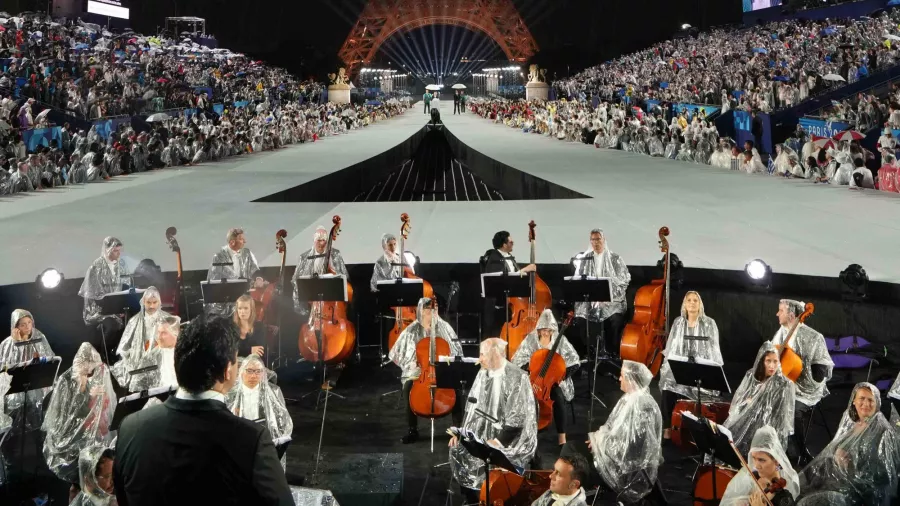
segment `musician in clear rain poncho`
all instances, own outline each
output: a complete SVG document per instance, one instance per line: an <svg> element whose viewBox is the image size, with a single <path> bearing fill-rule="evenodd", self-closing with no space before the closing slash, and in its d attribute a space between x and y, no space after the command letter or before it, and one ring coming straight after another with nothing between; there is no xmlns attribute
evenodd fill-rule
<svg viewBox="0 0 900 506"><path fill-rule="evenodd" d="M612 295L610 302L575 302L576 324L575 334L584 339L584 347L578 351L583 356L588 356L587 350L595 345L594 338L600 331L600 327L594 323L603 323L607 352L615 356L619 354L621 335L624 324L624 316L627 309L626 293L631 277L626 264L618 254L610 251L606 235L601 229L597 228L590 231L590 249L577 255L578 259L574 262L576 275L603 278L609 278ZM587 336L585 319L590 319L594 336Z"/></svg>
<svg viewBox="0 0 900 506"><path fill-rule="evenodd" d="M566 444L567 415L569 403L574 399L574 386L572 377L581 365L578 354L569 342L565 335L560 335L557 322L550 309L545 309L539 318L534 331L530 332L520 345L512 359L512 363L528 372L532 355L539 349L551 349L559 338L561 339L556 353L560 355L564 362L566 369L566 376L564 380L552 387L550 394L553 404L553 418L558 434L558 444Z"/></svg>
<svg viewBox="0 0 900 506"><path fill-rule="evenodd" d="M245 248L246 240L243 228L231 228L226 235L227 244L220 249L213 257L212 264L208 270L207 281L245 279L250 281L255 288L262 288L265 284L264 280L258 275L260 271L257 260L249 248ZM205 305L206 315L230 316L234 310L234 303L210 303Z"/></svg>
<svg viewBox="0 0 900 506"><path fill-rule="evenodd" d="M58 376L41 429L46 433L43 451L48 467L61 479L75 484L78 480L77 463L79 452L86 446L102 442L107 438L117 401L107 366L102 361L99 353L88 343L82 343L74 358L71 368Z"/></svg>
<svg viewBox="0 0 900 506"><path fill-rule="evenodd" d="M895 408L894 403L890 400L900 400L900 374L898 374L891 386L887 394L888 401L890 402L890 415L889 419L892 425L896 427L900 427L900 415Z"/></svg>
<svg viewBox="0 0 900 506"><path fill-rule="evenodd" d="M55 356L44 334L36 328L33 316L29 311L22 309L15 309L11 315L11 328L10 335L0 343L0 366L8 367L37 358L49 358ZM21 415L21 409L27 396L28 404L26 424L26 428L38 428L41 423L42 406L45 396L53 387L21 393L11 394L5 398L5 412L16 418Z"/></svg>
<svg viewBox="0 0 900 506"><path fill-rule="evenodd" d="M746 456L747 463L758 477L754 477L743 467L729 483L719 506L753 506L766 504L761 491L754 481L758 481L764 488L770 482L780 478L786 481L786 488L768 496L774 506L792 506L800 493L800 482L798 474L793 468L781 444L782 439L777 430L769 426L763 426L754 432Z"/></svg>
<svg viewBox="0 0 900 506"><path fill-rule="evenodd" d="M121 329L122 322L115 316L102 316L99 301L106 294L122 290L124 285L131 285L131 273L125 261L121 256L124 244L117 238L110 236L104 239L100 257L93 261L86 273L78 293L84 300L83 318L86 325L97 325L106 320L111 320L110 327Z"/></svg>
<svg viewBox="0 0 900 506"><path fill-rule="evenodd" d="M257 420L264 419L273 440L291 436L293 431L293 421L287 409L283 395L279 387L267 381L267 369L260 358L255 355L250 355L242 360L237 384L226 395L226 405L236 415L249 420ZM286 467L286 455L281 458L282 467Z"/></svg>
<svg viewBox="0 0 900 506"><path fill-rule="evenodd" d="M370 282L370 289L373 293L378 291L376 282L402 278L403 272L401 266L391 264L401 264L401 259L400 252L398 252L398 244L395 236L389 233L385 233L382 237L381 242L383 253L375 262L372 276Z"/></svg>
<svg viewBox="0 0 900 506"><path fill-rule="evenodd" d="M117 504L113 484L113 467L115 456L115 450L105 445L95 444L81 450L78 460L78 467L80 482L80 490L68 506L112 506Z"/></svg>
<svg viewBox="0 0 900 506"><path fill-rule="evenodd" d="M537 433L536 404L528 375L506 360L506 342L498 338L489 338L481 342L480 349L481 368L467 396L476 399L476 403L466 402L463 429L472 431L478 438L500 449L512 464L527 469L537 450ZM477 493L485 477L484 462L472 456L454 435L449 442L450 465L454 476L466 496L477 500ZM494 423L475 410L489 414L498 421Z"/></svg>
<svg viewBox="0 0 900 506"><path fill-rule="evenodd" d="M328 240L328 230L320 226L315 230L313 246L300 255L297 267L292 278L293 290L293 297L295 309L300 315L305 316L309 315L309 302L301 301L298 289L298 277L303 276L311 276L315 274L327 274L327 267L324 255ZM334 270L336 275L349 276L339 249L332 247L331 252L330 265Z"/></svg>
<svg viewBox="0 0 900 506"><path fill-rule="evenodd" d="M705 314L703 302L698 292L689 290L684 297L679 316L672 324L664 353L665 359L661 367L659 385L662 395L662 410L665 428L663 438L670 439L669 426L675 403L680 399L698 400L696 386L677 384L669 366L668 358L672 357L684 361L695 359L696 361L711 362L721 366L723 361L719 345L719 333L715 320ZM704 400L709 400L720 395L718 391L702 389L701 394ZM707 340L690 339L690 337L703 337Z"/></svg>
<svg viewBox="0 0 900 506"><path fill-rule="evenodd" d="M408 432L402 439L403 444L414 443L418 438L417 424L418 418L411 409L409 402L409 397L413 384L420 376L422 372L418 362L417 353L417 346L419 342L433 335L437 338L441 338L449 344L450 356L460 357L464 355L462 347L457 335L450 325L440 317L436 305L433 309L430 307L431 299L423 297L418 302L416 312L416 320L411 323L402 331L394 345L389 352L389 359L401 369L402 397L408 425ZM452 412L453 426L461 426L463 410L466 391L456 390L457 399Z"/></svg>
<svg viewBox="0 0 900 506"><path fill-rule="evenodd" d="M765 426L772 428L778 435L782 447L786 449L789 437L793 432L795 400L795 384L783 375L779 358L778 351L772 343L767 341L761 347L751 369L747 371L732 399L729 415L722 425L729 429L733 436L733 441L742 454L746 453L757 430Z"/></svg>
<svg viewBox="0 0 900 506"><path fill-rule="evenodd" d="M610 414L605 424L596 431L588 435L594 466L606 486L618 494L617 501L636 502L650 493L656 481L658 467L663 461L661 450L662 416L658 405L649 391L649 384L654 376L644 364L626 360L622 364L620 387L624 393Z"/></svg>
<svg viewBox="0 0 900 506"><path fill-rule="evenodd" d="M166 315L158 321L152 338L146 345L138 360L131 363L130 368L126 372L128 392L136 392L153 388L178 386L174 363L174 350L180 331L181 321L179 316Z"/></svg>
<svg viewBox="0 0 900 506"><path fill-rule="evenodd" d="M803 362L802 371L796 383L796 396L794 429L788 450L788 454L806 459L811 458L802 443L805 439L803 431L806 427L813 408L829 393L826 384L831 377L833 368L833 362L829 354L825 340L822 334L803 323L799 323L789 345ZM779 304L779 310L776 315L781 326L772 339L772 344L781 345L790 333L791 329L804 311L805 303L789 299L782 299Z"/></svg>
<svg viewBox="0 0 900 506"><path fill-rule="evenodd" d="M117 354L121 359L112 366L111 370L118 383L132 392L141 390L143 388L131 387L129 372L140 368L143 358L157 343L157 328L160 322L172 316L170 314L160 309L161 301L159 292L156 287L151 286L143 293L140 301L141 311L130 318L125 328L117 349Z"/></svg>
<svg viewBox="0 0 900 506"><path fill-rule="evenodd" d="M800 472L801 497L797 504L804 506L839 506L862 505L872 506L889 504L897 489L898 455L898 434L881 412L881 396L878 388L866 381L855 385L850 397L850 401L832 441Z"/></svg>

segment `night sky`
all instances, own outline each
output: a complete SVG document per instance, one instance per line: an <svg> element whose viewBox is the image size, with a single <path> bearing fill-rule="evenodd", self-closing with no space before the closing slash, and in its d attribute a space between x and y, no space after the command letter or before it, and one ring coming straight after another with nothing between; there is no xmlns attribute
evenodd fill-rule
<svg viewBox="0 0 900 506"><path fill-rule="evenodd" d="M178 15L204 17L207 21L207 30L218 38L221 46L249 54L302 75L322 79L340 64L337 54L358 14L365 4L365 0L124 0L123 4L132 7L132 27L143 33L155 32L166 16ZM533 62L549 69L548 76L562 76L668 38L684 23L703 28L739 22L741 18L741 1L735 0L513 0L541 49ZM410 35L409 44L416 40L423 44L440 31L426 28ZM397 59L382 51L382 64ZM454 33L454 41L464 37Z"/></svg>

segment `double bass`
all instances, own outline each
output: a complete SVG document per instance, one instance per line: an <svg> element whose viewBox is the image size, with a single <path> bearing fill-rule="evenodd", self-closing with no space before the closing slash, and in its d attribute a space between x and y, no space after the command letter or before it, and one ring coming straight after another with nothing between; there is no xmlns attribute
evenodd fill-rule
<svg viewBox="0 0 900 506"><path fill-rule="evenodd" d="M662 226L658 232L660 249L664 254L664 265L663 278L653 280L648 284L639 288L635 296L633 319L624 327L620 348L620 355L623 360L629 360L645 364L655 377L660 368L669 331L670 251L667 237L670 232L668 227Z"/></svg>
<svg viewBox="0 0 900 506"><path fill-rule="evenodd" d="M395 322L390 331L388 337L388 350L392 349L403 330L412 322L416 319L416 307L395 307ZM406 279L422 279L414 274L413 270L408 264L406 260L405 249L405 242L411 229L411 224L410 219L407 213L403 213L401 216L400 244L399 253L401 259L402 273L402 277ZM428 298L432 298L434 294L432 286L429 282L423 280L423 297Z"/></svg>
<svg viewBox="0 0 900 506"><path fill-rule="evenodd" d="M508 343L508 358L512 357L526 337L535 328L541 313L552 306L552 297L548 285L534 272L529 272L530 297L511 297L509 303L510 320L502 326L500 338ZM533 220L529 222L530 264L535 264L535 242L536 236L535 231L536 225Z"/></svg>
<svg viewBox="0 0 900 506"><path fill-rule="evenodd" d="M184 292L182 259L180 247L175 237L177 230L175 227L168 227L165 232L167 244L171 250L176 253L177 265L177 273L174 298L173 299L173 314L181 316L181 306L183 302L185 315L184 321L190 320L189 316L187 300Z"/></svg>
<svg viewBox="0 0 900 506"><path fill-rule="evenodd" d="M308 321L301 327L298 344L301 355L307 360L313 362L321 361L327 364L339 364L346 360L351 354L355 344L355 329L353 323L347 319L347 306L352 300L352 286L347 281L347 302L326 302L314 301L310 302L310 315ZM341 220L340 216L335 215L323 255L324 259L322 271L315 275L336 274L334 267L331 263L333 242L337 239L340 230Z"/></svg>
<svg viewBox="0 0 900 506"><path fill-rule="evenodd" d="M421 371L419 378L413 382L410 392L409 399L410 410L416 415L425 418L439 418L451 413L457 399L454 389L436 387L436 377L434 365L439 356L450 356L450 345L444 336L436 336L436 299L432 297L430 307L426 310L431 311L430 337L426 339L421 339L416 346L417 363Z"/></svg>
<svg viewBox="0 0 900 506"><path fill-rule="evenodd" d="M281 262L278 279L278 283L269 283L265 288L251 290L250 294L254 301L256 308L256 321L261 322L265 320L267 313L269 313L268 308L275 294L277 287L283 286L283 277L286 255L286 244L284 239L287 235L286 230L281 229L276 232L276 249L281 255Z"/></svg>
<svg viewBox="0 0 900 506"><path fill-rule="evenodd" d="M815 309L813 303L806 303L804 311L795 322L788 335L784 340L783 344L777 346L780 350L780 358L783 375L796 383L802 373L803 367L803 362L799 355L791 348L790 343L798 328L801 323L805 323L806 319L813 314Z"/></svg>
<svg viewBox="0 0 900 506"><path fill-rule="evenodd" d="M566 375L566 363L557 351L567 328L571 325L574 318L574 312L570 311L565 320L556 340L550 349L539 349L532 354L529 365L530 381L539 407L538 420L538 427L541 431L550 425L553 415L553 401L550 395L552 387L564 380Z"/></svg>

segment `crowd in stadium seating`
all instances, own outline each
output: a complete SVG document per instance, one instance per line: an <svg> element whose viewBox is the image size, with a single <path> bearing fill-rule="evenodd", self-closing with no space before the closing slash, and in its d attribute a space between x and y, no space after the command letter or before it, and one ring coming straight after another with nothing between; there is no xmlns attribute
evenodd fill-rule
<svg viewBox="0 0 900 506"><path fill-rule="evenodd" d="M790 20L735 30L719 29L689 37L662 42L644 50L589 68L570 79L554 82L558 97L582 99L592 95L608 101L618 99L621 92L632 100L653 99L685 103L721 105L725 110L737 108L767 112L792 106L819 92L866 77L877 70L894 64L898 57L898 43L886 39L885 35L897 36L900 13L894 12L877 17L854 20L819 21Z"/></svg>

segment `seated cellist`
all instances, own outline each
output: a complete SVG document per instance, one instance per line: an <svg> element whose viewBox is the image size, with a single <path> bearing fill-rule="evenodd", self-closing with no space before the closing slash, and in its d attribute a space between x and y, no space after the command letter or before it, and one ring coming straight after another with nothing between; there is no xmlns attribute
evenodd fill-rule
<svg viewBox="0 0 900 506"><path fill-rule="evenodd" d="M529 333L516 352L512 359L514 365L528 370L532 355L539 349L551 349L557 339L562 340L558 347L557 352L564 360L566 367L566 379L551 388L551 398L553 402L553 418L558 434L558 444L562 445L566 444L567 412L567 407L574 397L574 386L572 377L579 368L580 364L578 354L564 335L560 335L557 322L550 309L545 309L541 315L534 331Z"/></svg>

